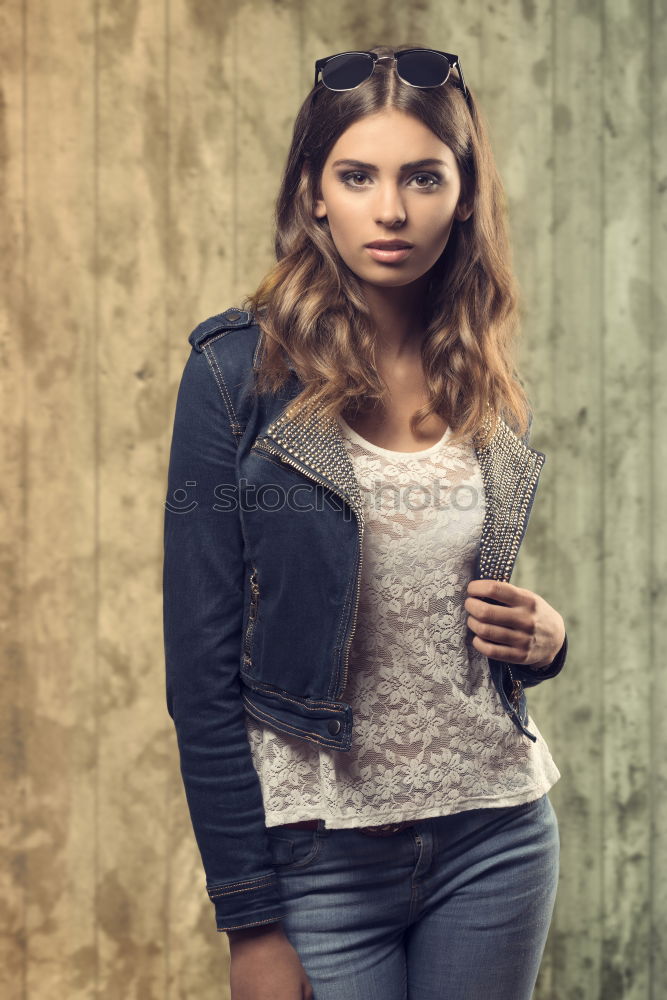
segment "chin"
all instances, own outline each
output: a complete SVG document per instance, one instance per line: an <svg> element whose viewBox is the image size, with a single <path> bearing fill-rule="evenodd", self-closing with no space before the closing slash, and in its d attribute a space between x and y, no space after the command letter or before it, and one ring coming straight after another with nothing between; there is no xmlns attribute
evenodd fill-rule
<svg viewBox="0 0 667 1000"><path fill-rule="evenodd" d="M362 278L368 283L380 287L402 287L414 283L424 276L421 274L408 273L400 270L398 266L386 266L385 272Z"/></svg>

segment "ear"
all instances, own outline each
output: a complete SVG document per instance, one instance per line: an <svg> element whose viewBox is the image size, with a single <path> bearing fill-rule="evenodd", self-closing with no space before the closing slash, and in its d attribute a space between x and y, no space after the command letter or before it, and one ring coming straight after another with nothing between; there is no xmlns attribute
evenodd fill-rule
<svg viewBox="0 0 667 1000"><path fill-rule="evenodd" d="M464 202L459 202L456 208L455 213L455 217L457 220L462 222L467 220L472 214L473 208Z"/></svg>
<svg viewBox="0 0 667 1000"><path fill-rule="evenodd" d="M321 199L315 199L313 211L314 218L322 218L326 216L326 208L323 200ZM307 181L308 177L308 167L305 162L302 166L301 175L302 181Z"/></svg>

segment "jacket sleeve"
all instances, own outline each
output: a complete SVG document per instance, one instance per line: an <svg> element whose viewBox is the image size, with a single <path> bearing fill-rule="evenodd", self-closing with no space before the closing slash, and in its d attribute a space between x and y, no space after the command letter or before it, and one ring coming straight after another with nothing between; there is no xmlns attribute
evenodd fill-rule
<svg viewBox="0 0 667 1000"><path fill-rule="evenodd" d="M528 665L510 664L513 675L518 679L522 681L524 687L533 687L547 679L551 679L561 672L566 661L568 646L568 638L566 632L562 646L552 661L542 668L535 668Z"/></svg>
<svg viewBox="0 0 667 1000"><path fill-rule="evenodd" d="M284 914L268 840L261 788L248 743L239 677L244 599L244 553L236 483L236 446L220 387L205 352L191 350L178 390L170 453L164 521L163 614L167 709L175 726L186 799L206 878L206 889L215 909L218 932L279 921Z"/></svg>

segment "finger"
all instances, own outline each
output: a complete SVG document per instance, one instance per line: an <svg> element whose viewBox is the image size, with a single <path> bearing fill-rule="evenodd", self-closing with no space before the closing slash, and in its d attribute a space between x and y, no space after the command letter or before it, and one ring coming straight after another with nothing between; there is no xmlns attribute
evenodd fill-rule
<svg viewBox="0 0 667 1000"><path fill-rule="evenodd" d="M519 665L525 663L525 653L514 647L488 642L475 635L472 641L472 645L481 653L485 656L504 662L514 663Z"/></svg>
<svg viewBox="0 0 667 1000"><path fill-rule="evenodd" d="M514 604L519 603L521 589L510 583L503 581L484 579L470 580L466 591L472 596L487 597L501 602L505 604Z"/></svg>
<svg viewBox="0 0 667 1000"><path fill-rule="evenodd" d="M491 644L505 645L516 649L525 654L530 646L530 637L523 632L512 628L507 628L481 621L473 616L469 616L468 625L477 637Z"/></svg>
<svg viewBox="0 0 667 1000"><path fill-rule="evenodd" d="M522 610L502 605L492 605L478 598L468 597L464 602L464 609L479 620L508 628L523 629L529 630L530 624Z"/></svg>

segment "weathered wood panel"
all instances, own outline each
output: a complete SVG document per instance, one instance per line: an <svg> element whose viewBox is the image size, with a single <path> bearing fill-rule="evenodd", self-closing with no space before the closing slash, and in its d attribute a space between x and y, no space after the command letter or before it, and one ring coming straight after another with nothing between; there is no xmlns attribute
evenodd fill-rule
<svg viewBox="0 0 667 1000"><path fill-rule="evenodd" d="M604 743L602 783L603 870L601 912L603 927L601 992L612 1000L638 1000L649 995L650 984L650 801L651 733L645 724L651 688L641 681L653 671L645 638L650 631L650 535L649 531L651 409L645 405L650 383L650 172L646 149L650 148L651 78L644 70L649 44L650 8L646 0L616 0L604 22L603 111L603 352L598 362L603 387L603 426L601 435L603 500L600 596L603 618L601 634L600 691L603 709Z"/></svg>
<svg viewBox="0 0 667 1000"><path fill-rule="evenodd" d="M0 5L0 65L4 68L0 97L0 313L0 346L3 366L2 399L3 426L0 485L0 505L5 529L1 539L0 616L0 683L4 694L0 702L0 732L4 735L0 760L0 785L3 790L4 815L0 833L0 899L2 903L2 936L0 940L0 992L12 999L25 994L27 844L23 832L27 774L25 735L26 709L24 687L27 626L24 615L25 565L24 540L27 528L24 503L25 482L24 459L26 445L25 424L26 413L22 329L24 321L25 189L23 146L24 142L24 55L21 43L21 0Z"/></svg>
<svg viewBox="0 0 667 1000"><path fill-rule="evenodd" d="M101 996L158 997L164 994L165 862L169 852L165 778L172 751L162 720L159 657L161 624L153 609L159 602L159 573L151 554L160 550L160 483L164 459L163 415L170 397L164 371L169 338L166 290L169 286L167 97L168 7L165 3L119 3L97 0L95 28L96 111L95 130L96 220L96 340L97 380L95 410L97 461L97 660L97 989Z"/></svg>
<svg viewBox="0 0 667 1000"><path fill-rule="evenodd" d="M656 0L649 11L648 40L644 71L650 74L649 98L651 111L649 145L639 174L643 177L646 164L650 167L650 219L645 221L651 236L649 269L645 277L650 281L648 321L649 361L648 394L641 405L650 411L649 442L649 469L645 470L643 479L649 500L645 530L650 541L646 571L650 581L650 590L646 597L649 614L649 626L645 633L646 664L637 668L637 681L646 686L648 699L641 725L649 729L649 805L644 822L650 833L650 886L649 995L652 1000L660 1000L667 989L667 795L667 728L664 723L667 706L667 673L665 669L664 637L667 633L667 437L667 395L664 390L667 380L667 285L665 278L667 255L667 67L667 5L664 0Z"/></svg>
<svg viewBox="0 0 667 1000"><path fill-rule="evenodd" d="M0 262L4 440L0 499L8 528L3 542L2 771L7 819L0 832L4 931L0 969L3 997L224 997L228 970L227 937L216 933L180 778L173 726L166 714L161 637L161 514L171 418L191 326L252 290L272 261L273 205L296 111L311 82L315 57L393 39L457 51L486 115L507 193L524 312L523 367L535 411L533 444L548 455L529 532L513 581L543 594L565 616L572 648L567 670L530 694L531 709L563 775L551 794L561 830L561 885L535 1000L663 1000L667 978L667 735L667 685L661 659L667 573L665 517L665 215L667 115L665 0L599 0L545 6L508 0L476 8L461 2L406 5L215 0L0 2Z"/></svg>
<svg viewBox="0 0 667 1000"><path fill-rule="evenodd" d="M553 177L551 187L553 201L552 234L553 249L551 342L541 364L542 377L552 384L551 434L543 449L550 454L553 496L549 532L555 555L555 592L563 595L573 652L567 676L563 675L552 704L558 715L554 749L558 748L562 778L552 796L561 825L561 881L550 945L553 949L554 995L574 998L602 997L601 943L605 932L600 917L604 835L602 822L603 792L604 715L600 695L601 642L603 609L599 596L604 569L599 560L602 542L600 513L604 502L604 456L602 445L604 402L600 373L603 338L603 203L600 196L602 172L603 4L553 6L552 123Z"/></svg>
<svg viewBox="0 0 667 1000"><path fill-rule="evenodd" d="M17 563L6 567L12 586L19 588L2 628L13 649L7 660L9 681L2 698L19 693L8 730L10 759L19 754L24 770L14 788L20 808L4 831L15 891L3 897L13 912L10 924L15 951L2 972L12 974L4 996L66 996L95 981L97 917L96 734L96 472L98 456L95 433L94 243L94 108L92 8L76 2L57 12L47 3L9 4L3 6L3 84L6 76L6 159L2 164L10 221L3 263L18 280L2 292L8 341L7 390L13 404L2 410L16 460L3 469L3 482L18 502L5 510L7 544L16 547Z"/></svg>

